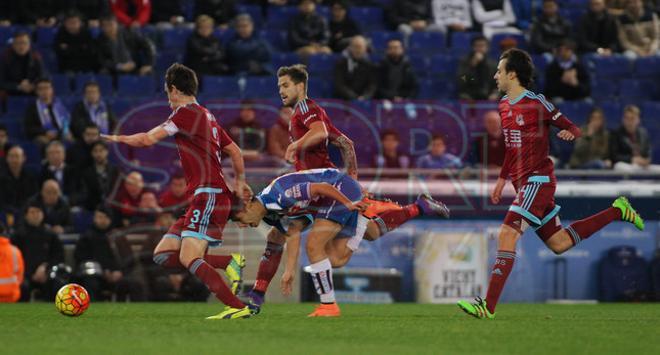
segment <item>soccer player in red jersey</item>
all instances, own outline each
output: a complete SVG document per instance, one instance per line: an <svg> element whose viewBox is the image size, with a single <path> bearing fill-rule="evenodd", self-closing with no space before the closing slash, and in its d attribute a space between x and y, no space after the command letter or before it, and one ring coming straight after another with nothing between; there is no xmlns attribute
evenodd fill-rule
<svg viewBox="0 0 660 355"><path fill-rule="evenodd" d="M196 98L198 83L195 73L183 65L175 63L165 73L165 87L172 113L164 123L146 132L129 135L109 135L103 137L108 141L122 143L137 147L145 147L153 145L169 136L174 136L187 182L188 193L193 196L188 210L169 230L154 250L154 261L164 267L177 268L186 268L200 279L218 299L228 306L222 313L209 319L228 318L246 318L258 312L258 307L245 304L236 297L245 261L241 255L235 254L229 256L207 254L209 246L219 246L222 242L222 233L231 209L231 193L224 179L221 163L221 153L226 153L231 159L236 176L236 185L234 191L240 198L251 199L252 192L245 181L244 164L240 149L233 141L208 110L197 103ZM227 286L218 272L217 268L224 269L231 282L233 290Z"/></svg>
<svg viewBox="0 0 660 355"><path fill-rule="evenodd" d="M642 231L645 223L624 197L617 198L611 206L597 214L575 222L563 229L558 214L560 208L554 201L556 182L553 163L549 157L549 134L551 126L560 127L558 137L563 140L571 141L581 135L580 129L576 126L540 94L535 94L527 89L531 83L534 68L529 54L519 49L511 49L502 54L494 77L500 90L506 93L499 103L499 110L506 147L505 160L491 197L493 203L499 203L506 179L510 178L517 193L500 229L497 254L485 301L478 297L474 303L459 300L458 305L463 311L477 318L493 319L495 315L495 308L507 278L514 264L517 242L527 228L532 227L547 247L557 254L565 252L612 222L622 220L633 224Z"/></svg>

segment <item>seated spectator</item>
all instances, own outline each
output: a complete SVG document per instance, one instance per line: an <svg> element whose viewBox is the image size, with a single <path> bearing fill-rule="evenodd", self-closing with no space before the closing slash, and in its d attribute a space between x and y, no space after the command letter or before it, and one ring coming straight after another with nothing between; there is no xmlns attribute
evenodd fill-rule
<svg viewBox="0 0 660 355"><path fill-rule="evenodd" d="M259 158L261 153L265 150L266 131L261 126L257 119L256 113L251 102L247 101L242 103L239 113L239 117L234 120L229 126L227 130L236 144L242 149L243 155L246 160L254 160Z"/></svg>
<svg viewBox="0 0 660 355"><path fill-rule="evenodd" d="M598 108L594 108L589 115L586 125L581 128L582 132L582 136L575 141L574 149L569 162L570 168L577 169L600 169L611 168L611 164L609 150L609 133L606 127L604 113L602 109Z"/></svg>
<svg viewBox="0 0 660 355"><path fill-rule="evenodd" d="M25 131L28 138L33 140L40 145L45 145L54 140L63 139L70 141L72 139L69 129L70 115L68 110L63 103L55 94L52 83L49 79L39 79L36 83L36 91L37 97L35 103L27 106L24 116L24 121Z"/></svg>
<svg viewBox="0 0 660 355"><path fill-rule="evenodd" d="M482 28L482 32L486 38L490 39L494 34L501 33L522 33L519 29L515 27L516 19L510 0L502 0L498 1L486 0L472 0L472 6L475 23Z"/></svg>
<svg viewBox="0 0 660 355"><path fill-rule="evenodd" d="M185 64L196 72L198 76L207 75L221 75L228 73L228 68L225 62L225 54L219 39L213 35L214 27L214 20L210 17L206 15L201 15L196 19L194 32L188 37L185 58Z"/></svg>
<svg viewBox="0 0 660 355"><path fill-rule="evenodd" d="M195 16L198 17L201 15L207 15L213 18L213 19L220 29L227 29L231 20L237 15L236 6L236 0L195 0Z"/></svg>
<svg viewBox="0 0 660 355"><path fill-rule="evenodd" d="M291 107L283 106L279 110L279 114L278 119L269 130L267 139L268 147L268 154L274 157L284 160L285 158L285 153L287 148L290 143L289 132L289 124L293 111Z"/></svg>
<svg viewBox="0 0 660 355"><path fill-rule="evenodd" d="M102 134L111 134L116 126L117 120L111 108L102 97L100 87L98 83L92 81L86 83L83 90L83 99L74 106L71 116L71 122L70 126L73 137L78 140L82 139L84 129L91 124L96 125Z"/></svg>
<svg viewBox="0 0 660 355"><path fill-rule="evenodd" d="M261 75L265 75L272 74L272 68L270 67L271 53L271 49L267 42L258 36L254 31L254 25L251 17L247 14L241 14L236 17L235 24L236 35L229 41L226 48L229 67L232 72L236 74Z"/></svg>
<svg viewBox="0 0 660 355"><path fill-rule="evenodd" d="M609 14L606 9L604 0L590 0L589 5L589 10L581 19L577 33L579 53L597 53L601 55L608 56L619 50L617 21L615 17Z"/></svg>
<svg viewBox="0 0 660 355"><path fill-rule="evenodd" d="M0 303L14 303L18 301L21 295L20 290L24 275L24 263L21 251L15 246L10 243L10 237L7 229L4 224L0 220L0 280L4 280L0 286Z"/></svg>
<svg viewBox="0 0 660 355"><path fill-rule="evenodd" d="M379 81L377 95L379 98L398 101L406 99L416 98L419 87L417 77L411 64L405 54L403 44L399 39L390 39L387 43L385 56L378 66L378 79Z"/></svg>
<svg viewBox="0 0 660 355"><path fill-rule="evenodd" d="M149 224L154 223L157 217L163 210L158 204L158 200L155 193L150 191L146 191L140 195L140 200L138 206L137 212L130 220L131 224L142 224L147 223Z"/></svg>
<svg viewBox="0 0 660 355"><path fill-rule="evenodd" d="M0 123L0 163L3 163L6 156L9 150L12 146L12 145L9 140L8 130L6 126L5 125ZM0 173L2 170L2 168L0 168Z"/></svg>
<svg viewBox="0 0 660 355"><path fill-rule="evenodd" d="M91 28L98 28L100 25L100 18L105 17L110 15L110 5L108 0L70 0L69 2L71 9L78 11L87 22L87 26Z"/></svg>
<svg viewBox="0 0 660 355"><path fill-rule="evenodd" d="M300 55L306 57L317 54L328 54L332 52L328 45L330 35L326 21L322 16L316 13L316 3L312 0L301 0L298 6L300 12L290 20L288 32L288 40L291 48Z"/></svg>
<svg viewBox="0 0 660 355"><path fill-rule="evenodd" d="M390 26L400 32L407 37L415 31L426 31L432 20L431 0L394 0L390 7L386 12L386 19Z"/></svg>
<svg viewBox="0 0 660 355"><path fill-rule="evenodd" d="M5 166L0 171L0 210L4 210L6 213L11 214L15 217L19 217L20 210L27 199L37 193L39 188L39 180L28 170L24 167L26 159L24 151L18 144L9 149L5 161ZM11 223L8 223L11 228Z"/></svg>
<svg viewBox="0 0 660 355"><path fill-rule="evenodd" d="M156 25L157 28L162 29L170 29L183 24L185 21L183 10L183 4L182 0L171 0L167 1L153 1L152 4L151 14L149 22Z"/></svg>
<svg viewBox="0 0 660 355"><path fill-rule="evenodd" d="M52 300L58 288L54 285L49 285L48 280L48 272L51 267L63 262L64 258L63 246L57 235L44 227L44 213L41 207L37 204L27 205L24 216L24 221L12 237L12 243L21 250L25 264L24 282L21 286L21 301L30 301L33 289L38 292L35 298L45 300Z"/></svg>
<svg viewBox="0 0 660 355"><path fill-rule="evenodd" d="M640 57L644 57L660 55L660 32L658 20L658 16L654 13L645 9L642 0L628 0L625 11L618 19L619 40L626 57L633 59Z"/></svg>
<svg viewBox="0 0 660 355"><path fill-rule="evenodd" d="M27 25L35 25L38 27L52 27L56 25L57 21L56 16L59 12L60 1L54 0L19 0L18 10L20 19L17 23Z"/></svg>
<svg viewBox="0 0 660 355"><path fill-rule="evenodd" d="M431 28L441 31L445 33L452 32L461 32L470 30L473 27L471 9L469 0L432 0L431 3L433 19Z"/></svg>
<svg viewBox="0 0 660 355"><path fill-rule="evenodd" d="M79 172L74 165L68 165L66 162L66 153L64 145L59 141L53 141L46 146L45 153L45 160L42 166L40 177L40 184L42 184L46 181L52 179L56 181L64 194L68 197L72 197L77 193L79 181Z"/></svg>
<svg viewBox="0 0 660 355"><path fill-rule="evenodd" d="M62 195L59 184L54 180L47 180L43 182L40 193L30 198L27 203L30 206L38 206L42 209L44 216L43 222L46 228L57 235L67 232L73 231L73 220L70 210L70 206Z"/></svg>
<svg viewBox="0 0 660 355"><path fill-rule="evenodd" d="M571 25L569 21L561 17L559 13L559 6L555 0L543 0L543 11L541 17L533 23L531 31L531 40L532 50L537 53L552 53L554 49L558 47L561 42L571 37Z"/></svg>
<svg viewBox="0 0 660 355"><path fill-rule="evenodd" d="M331 15L329 23L330 38L329 45L333 52L342 52L348 45L351 37L353 37L362 33L355 21L348 16L348 3L344 0L334 0L331 5Z"/></svg>
<svg viewBox="0 0 660 355"><path fill-rule="evenodd" d="M111 199L111 205L118 213L122 226L126 227L130 225L130 222L133 217L137 216L142 194L146 192L142 175L136 171L132 171L124 178L123 182L116 191L115 195Z"/></svg>
<svg viewBox="0 0 660 355"><path fill-rule="evenodd" d="M391 129L389 129L382 132L380 138L383 151L376 156L373 165L374 168L387 168L408 169L410 166L410 160L408 156L400 153L398 149L400 144L398 131Z"/></svg>
<svg viewBox="0 0 660 355"><path fill-rule="evenodd" d="M101 33L97 40L97 48L98 60L101 72L112 74L133 74L146 75L152 73L155 59L155 47L149 40L145 38L136 31L132 31L120 28L116 18L112 16L101 18Z"/></svg>
<svg viewBox="0 0 660 355"><path fill-rule="evenodd" d="M640 111L638 107L633 105L629 105L624 108L622 123L620 128L612 132L610 138L610 151L612 163L615 170L631 172L638 171L653 171L660 172L660 165L651 164L651 154L652 148L649 136L646 129L640 126Z"/></svg>
<svg viewBox="0 0 660 355"><path fill-rule="evenodd" d="M416 163L416 167L422 169L456 169L462 167L462 161L458 157L446 152L446 147L445 138L441 135L437 134L432 136L429 153L418 158Z"/></svg>
<svg viewBox="0 0 660 355"><path fill-rule="evenodd" d="M483 122L485 130L485 136L475 138L472 144L471 154L473 163L479 167L491 169L501 168L504 161L506 148L503 134L502 133L500 117L498 111L492 110L485 113L483 117Z"/></svg>
<svg viewBox="0 0 660 355"><path fill-rule="evenodd" d="M124 300L129 296L131 301L139 301L144 299L142 287L134 280L124 275L121 264L118 260L111 245L110 236L112 224L112 215L110 210L101 207L94 210L93 224L88 230L84 232L76 244L74 255L75 263L80 276L78 281L90 294L92 300L110 299L111 295L116 294L118 300ZM101 274L97 275L84 273L81 269L89 262L98 263L101 269Z"/></svg>
<svg viewBox="0 0 660 355"><path fill-rule="evenodd" d="M79 200L87 210L92 210L105 201L108 197L118 181L119 176L119 172L118 168L108 162L108 148L103 141L98 141L92 144L91 154L93 158L94 164L83 171L81 179L83 193Z"/></svg>
<svg viewBox="0 0 660 355"><path fill-rule="evenodd" d="M10 46L4 52L0 60L0 90L5 91L10 95L30 95L35 93L36 81L46 75L46 71L40 54L31 48L31 41L28 33L19 31L13 35Z"/></svg>
<svg viewBox="0 0 660 355"><path fill-rule="evenodd" d="M118 22L127 27L139 28L148 23L151 15L151 0L110 0L110 6L112 11Z"/></svg>
<svg viewBox="0 0 660 355"><path fill-rule="evenodd" d="M83 172L94 164L91 152L94 143L100 140L100 133L98 128L95 124L91 123L84 129L82 138L69 147L66 152L66 164L75 168L77 173Z"/></svg>
<svg viewBox="0 0 660 355"><path fill-rule="evenodd" d="M65 15L63 24L58 31L55 38L54 47L57 58L58 66L60 72L93 72L98 70L97 59L97 55L95 51L95 43L90 31L84 26L82 21L81 16L78 12L72 11Z"/></svg>
<svg viewBox="0 0 660 355"><path fill-rule="evenodd" d="M546 80L545 95L556 102L560 102L565 100L570 101L585 99L590 95L590 80L588 71L582 64L575 53L575 43L568 39L561 42L556 52L555 59L546 67Z"/></svg>
<svg viewBox="0 0 660 355"><path fill-rule="evenodd" d="M336 63L334 71L334 83L335 97L347 100L367 100L373 98L377 89L377 71L374 64L369 59L367 49L367 43L365 38L361 36L356 36L351 39L349 47L344 52L343 57Z"/></svg>
<svg viewBox="0 0 660 355"><path fill-rule="evenodd" d="M492 79L496 71L496 63L488 56L489 48L489 43L485 36L477 36L472 39L471 45L472 49L470 53L460 61L457 72L458 90L459 99L472 100L496 100L499 95L495 81Z"/></svg>
<svg viewBox="0 0 660 355"><path fill-rule="evenodd" d="M184 207L189 201L190 197L187 193L187 185L184 175L178 174L171 177L167 190L163 192L160 196L158 203L161 207L175 213L177 209Z"/></svg>

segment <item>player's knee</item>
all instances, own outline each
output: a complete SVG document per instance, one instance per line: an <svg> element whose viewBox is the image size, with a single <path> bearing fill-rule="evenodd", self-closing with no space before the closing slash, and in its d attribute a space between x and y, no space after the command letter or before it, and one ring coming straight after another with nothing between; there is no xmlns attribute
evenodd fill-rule
<svg viewBox="0 0 660 355"><path fill-rule="evenodd" d="M267 242L283 245L285 244L286 239L285 235L280 232L277 229L273 228L270 231L267 236Z"/></svg>
<svg viewBox="0 0 660 355"><path fill-rule="evenodd" d="M196 257L187 253L186 253L182 250L179 254L179 260L182 265L187 268L192 262Z"/></svg>
<svg viewBox="0 0 660 355"><path fill-rule="evenodd" d="M500 231L498 240L501 248L504 244L504 246L508 246L515 245L518 241L521 235L521 233L513 228L507 225L502 225Z"/></svg>
<svg viewBox="0 0 660 355"><path fill-rule="evenodd" d="M316 256L321 254L325 252L325 246L321 245L311 244L307 243L309 244L306 247L306 248L308 255L312 256Z"/></svg>

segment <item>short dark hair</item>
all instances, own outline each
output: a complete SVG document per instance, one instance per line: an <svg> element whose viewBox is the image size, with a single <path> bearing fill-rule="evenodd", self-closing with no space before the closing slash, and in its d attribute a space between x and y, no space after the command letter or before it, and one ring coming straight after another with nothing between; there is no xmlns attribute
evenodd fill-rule
<svg viewBox="0 0 660 355"><path fill-rule="evenodd" d="M27 36L29 38L30 38L30 34L26 31L24 31L20 30L22 31L18 31L11 37L14 39L16 39L20 37Z"/></svg>
<svg viewBox="0 0 660 355"><path fill-rule="evenodd" d="M399 139L399 135L397 131L393 129L386 129L382 131L380 135L381 141L385 139L385 138L389 136L394 136L398 141Z"/></svg>
<svg viewBox="0 0 660 355"><path fill-rule="evenodd" d="M90 80L85 83L83 87L83 92L89 87L96 87L100 89L100 85L97 81L93 80Z"/></svg>
<svg viewBox="0 0 660 355"><path fill-rule="evenodd" d="M562 47L566 47L573 51L575 51L577 47L577 45L575 41L571 39L567 38L561 40L558 45L557 48Z"/></svg>
<svg viewBox="0 0 660 355"><path fill-rule="evenodd" d="M294 83L295 84L304 83L305 87L307 87L308 80L309 76L306 66L302 64L294 64L296 65L286 66L280 67L277 72L277 78L284 76L289 76Z"/></svg>
<svg viewBox="0 0 660 355"><path fill-rule="evenodd" d="M103 204L99 204L94 210L94 212L99 212L104 214L111 219L112 219L113 215L113 211L105 205Z"/></svg>
<svg viewBox="0 0 660 355"><path fill-rule="evenodd" d="M100 146L104 148L105 150L109 150L108 146L104 141L100 140L95 142L91 145L91 149L89 150L93 150L96 146Z"/></svg>
<svg viewBox="0 0 660 355"><path fill-rule="evenodd" d="M82 19L83 17L83 15L78 11L74 9L72 9L65 12L63 18L64 20L77 17L77 18Z"/></svg>
<svg viewBox="0 0 660 355"><path fill-rule="evenodd" d="M196 96L198 89L198 80L194 71L182 64L178 63L173 63L167 70L165 76L165 81L168 88L170 91L174 86L185 95L190 96Z"/></svg>
<svg viewBox="0 0 660 355"><path fill-rule="evenodd" d="M446 143L446 138L443 134L439 133L432 134L431 141L440 140L444 142L442 143Z"/></svg>
<svg viewBox="0 0 660 355"><path fill-rule="evenodd" d="M97 124L93 122L87 122L84 127L83 132L88 129L91 128L99 130L99 128Z"/></svg>
<svg viewBox="0 0 660 355"><path fill-rule="evenodd" d="M338 5L345 9L348 9L349 6L347 0L333 0L330 5L331 7L337 5Z"/></svg>
<svg viewBox="0 0 660 355"><path fill-rule="evenodd" d="M475 35L471 40L471 46L474 46L475 43L479 41L486 41L488 44L489 42L488 38L482 35Z"/></svg>
<svg viewBox="0 0 660 355"><path fill-rule="evenodd" d="M529 88L533 81L534 66L530 55L524 51L516 48L512 48L507 50L500 56L500 60L506 60L505 71L508 72L515 72L521 86L525 88Z"/></svg>

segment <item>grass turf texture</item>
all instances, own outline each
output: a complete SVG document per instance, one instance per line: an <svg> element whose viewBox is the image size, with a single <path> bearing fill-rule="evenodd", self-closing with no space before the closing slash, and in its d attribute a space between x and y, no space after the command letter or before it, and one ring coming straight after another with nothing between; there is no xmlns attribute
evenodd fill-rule
<svg viewBox="0 0 660 355"><path fill-rule="evenodd" d="M216 304L93 303L83 317L73 318L60 315L52 304L0 304L0 346L2 354L104 354L255 354L347 354L351 353L370 354L397 353L458 354L496 353L507 354L660 354L660 306L652 304L544 305L522 304L500 305L495 321L478 320L468 316L453 305L428 305L406 304L384 305L342 305L343 316L338 319L309 319L304 316L314 308L312 304L266 305L260 314L250 319L207 321L204 317L219 312L222 308Z"/></svg>

